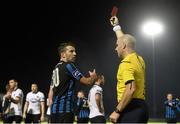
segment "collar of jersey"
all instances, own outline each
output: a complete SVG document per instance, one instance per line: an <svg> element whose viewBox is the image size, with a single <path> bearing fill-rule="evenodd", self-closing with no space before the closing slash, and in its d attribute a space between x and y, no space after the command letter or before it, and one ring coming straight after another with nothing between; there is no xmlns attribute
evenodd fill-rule
<svg viewBox="0 0 180 124"><path fill-rule="evenodd" d="M32 94L37 94L38 92L39 91L35 92L32 92Z"/></svg>
<svg viewBox="0 0 180 124"><path fill-rule="evenodd" d="M15 91L19 88L17 86L16 89L15 87L13 91Z"/></svg>
<svg viewBox="0 0 180 124"><path fill-rule="evenodd" d="M94 84L94 86L102 87L100 85Z"/></svg>
<svg viewBox="0 0 180 124"><path fill-rule="evenodd" d="M136 52L134 52L132 53L127 55L121 62L130 62L130 60L131 56L137 55L136 54Z"/></svg>

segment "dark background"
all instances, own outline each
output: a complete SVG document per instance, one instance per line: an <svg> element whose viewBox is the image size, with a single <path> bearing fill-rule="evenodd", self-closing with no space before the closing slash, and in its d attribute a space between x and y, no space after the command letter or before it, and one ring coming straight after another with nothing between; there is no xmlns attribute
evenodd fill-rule
<svg viewBox="0 0 180 124"><path fill-rule="evenodd" d="M75 1L65 0L67 1L53 2L27 2L17 2L19 1L2 3L1 20L1 42L0 49L1 61L0 68L1 72L0 79L0 92L5 93L5 84L12 78L16 78L19 82L19 87L23 90L25 94L30 91L31 82L37 82L41 91L47 96L52 70L59 60L57 49L58 45L63 41L72 41L76 44L78 57L77 58L77 65L84 75L88 75L88 71L95 68L98 73L104 74L106 81L104 87L104 101L106 116L107 116L113 111L116 104L116 74L120 61L115 51L115 46L116 38L109 21L111 10L115 4L119 9L118 18L119 16L121 27L125 33L129 33L135 36L137 40L137 52L144 57L146 64L146 96L148 105L150 109L150 118L163 118L164 107L163 103L166 98L166 94L170 92L174 94L175 97L179 97L180 93L179 77L180 73L179 63L180 63L179 49L180 43L180 22L179 24L180 16L180 4L179 0L112 0L105 0ZM145 35L141 30L141 25L145 19L152 18L152 17L161 20L164 25L164 32L160 35L155 37L155 85L153 85L152 43L151 38ZM83 89L88 91L90 87L87 88L77 83L76 89Z"/></svg>

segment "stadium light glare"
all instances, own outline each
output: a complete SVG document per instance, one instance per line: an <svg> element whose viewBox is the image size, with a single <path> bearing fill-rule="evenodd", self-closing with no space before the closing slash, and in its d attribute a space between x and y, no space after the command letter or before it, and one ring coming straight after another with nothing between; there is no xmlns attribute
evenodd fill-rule
<svg viewBox="0 0 180 124"><path fill-rule="evenodd" d="M163 27L162 23L158 22L160 21L151 20L146 22L142 25L142 29L145 34L149 35L154 36L163 32L164 27Z"/></svg>
<svg viewBox="0 0 180 124"><path fill-rule="evenodd" d="M153 100L153 114L156 119L157 115L156 112L157 114L156 98L156 70L155 55L155 49L156 51L155 46L156 46L155 43L155 36L163 32L164 28L162 24L163 23L161 23L158 21L152 20L150 20L146 22L142 25L142 28L143 32L151 37L152 45L152 63L153 69L152 67L153 76L152 74L153 78L152 76L153 80L152 78L153 82L152 84L153 86L153 94L152 92Z"/></svg>

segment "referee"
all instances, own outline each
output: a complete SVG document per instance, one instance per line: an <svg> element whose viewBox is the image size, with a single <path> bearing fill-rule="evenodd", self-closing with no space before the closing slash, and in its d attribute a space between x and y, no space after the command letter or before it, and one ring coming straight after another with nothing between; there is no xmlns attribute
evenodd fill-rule
<svg viewBox="0 0 180 124"><path fill-rule="evenodd" d="M117 36L116 49L115 49L117 52L119 57L122 59L120 65L119 63L119 68L117 74L117 96L118 104L115 109L110 116L110 120L113 122L122 123L146 123L148 120L148 112L147 107L145 101L145 64L143 58L136 53L135 50L135 41L136 41L134 37L128 34L123 34L123 33L119 24L118 26L118 18L114 16L110 18L110 21Z"/></svg>
<svg viewBox="0 0 180 124"><path fill-rule="evenodd" d="M50 106L52 103L51 110L51 122L54 123L73 123L74 119L73 106L74 102L73 100L74 94L74 90L75 82L76 80L86 85L89 85L93 83L97 76L95 70L92 72L89 71L89 75L91 76L87 77L83 76L83 75L75 65L76 53L75 47L74 44L67 42L69 43L61 43L58 49L58 50L60 57L60 62L56 65L52 75L52 80L49 93L49 98Z"/></svg>

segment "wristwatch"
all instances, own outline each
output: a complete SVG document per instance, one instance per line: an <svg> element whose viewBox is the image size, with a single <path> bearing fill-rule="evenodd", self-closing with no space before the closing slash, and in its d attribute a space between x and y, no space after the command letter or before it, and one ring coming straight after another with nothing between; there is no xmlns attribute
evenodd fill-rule
<svg viewBox="0 0 180 124"><path fill-rule="evenodd" d="M122 112L118 111L120 110L116 108L115 111L115 112L120 114Z"/></svg>

